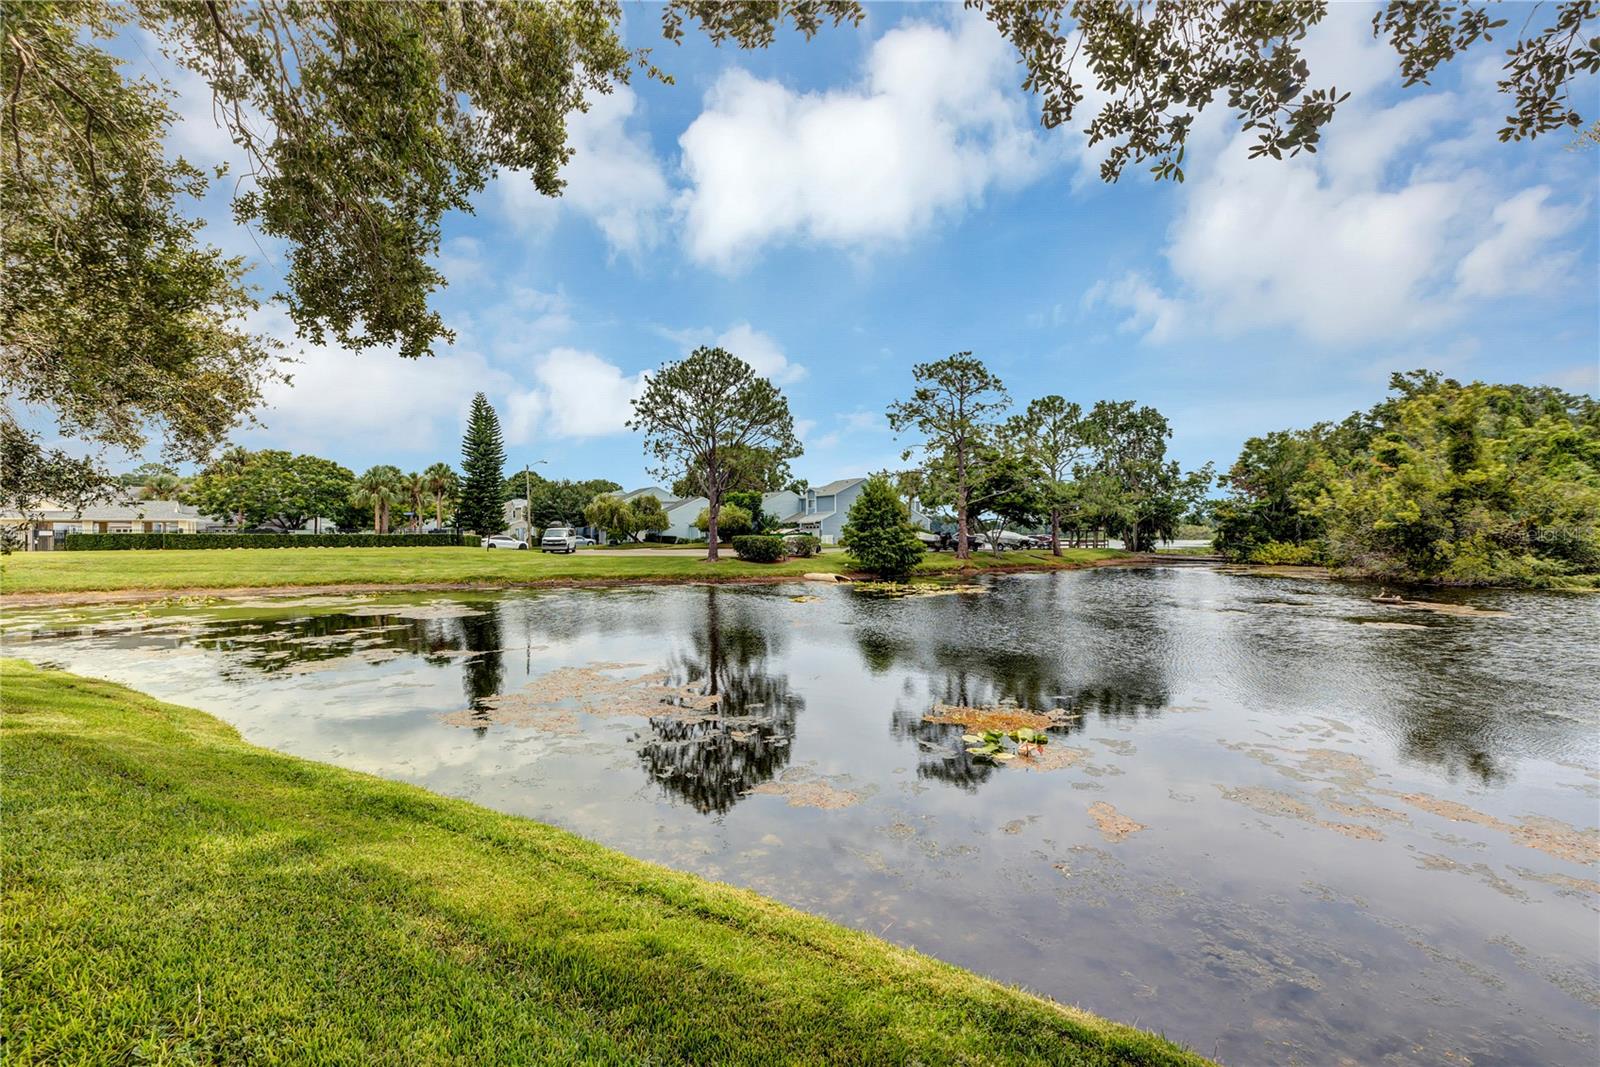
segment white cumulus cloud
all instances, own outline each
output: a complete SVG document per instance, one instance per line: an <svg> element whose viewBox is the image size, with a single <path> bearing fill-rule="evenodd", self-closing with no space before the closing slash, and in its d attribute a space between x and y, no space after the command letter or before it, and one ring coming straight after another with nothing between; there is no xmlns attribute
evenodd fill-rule
<svg viewBox="0 0 1600 1067"><path fill-rule="evenodd" d="M989 188L1015 186L1032 179L1044 165L1044 143L1016 86L1016 67L1004 41L979 17L966 17L949 27L920 23L893 29L872 45L861 85L848 89L804 94L736 68L722 75L706 95L705 109L679 138L690 187L679 196L686 248L693 259L727 271L739 269L765 245L801 239L850 248L904 239L942 215L955 215L981 200Z"/></svg>
<svg viewBox="0 0 1600 1067"><path fill-rule="evenodd" d="M1568 261L1558 245L1583 217L1583 210L1554 202L1549 186L1520 188L1494 168L1497 143L1474 136L1475 152L1463 157L1463 141L1437 140L1495 102L1441 91L1408 96L1388 106L1375 95L1385 79L1393 81L1393 55L1359 31L1359 21L1335 11L1307 45L1315 82L1355 91L1330 126L1320 151L1281 161L1247 158L1254 134L1210 129L1191 149L1188 186L1164 248L1168 279L1140 270L1092 286L1084 302L1122 310L1124 326L1156 344L1174 339L1180 329L1231 336L1264 329L1284 329L1326 346L1343 347L1430 333L1462 317L1471 299L1501 297L1539 289L1561 276Z"/></svg>
<svg viewBox="0 0 1600 1067"><path fill-rule="evenodd" d="M621 85L608 94L593 94L587 99L589 111L568 116L568 142L574 154L561 173L567 184L560 198L543 197L526 174L511 174L499 182L503 208L512 221L524 229L543 229L549 226L563 206L592 220L599 227L613 250L635 256L659 241L670 198L668 182L646 136L627 127L639 104L635 92Z"/></svg>
<svg viewBox="0 0 1600 1067"><path fill-rule="evenodd" d="M645 384L645 372L629 376L621 368L593 352L567 347L557 347L535 359L531 368L532 387L509 392L506 409L506 440L521 445L540 437L589 438L627 432L626 421L632 414L631 401L639 396Z"/></svg>

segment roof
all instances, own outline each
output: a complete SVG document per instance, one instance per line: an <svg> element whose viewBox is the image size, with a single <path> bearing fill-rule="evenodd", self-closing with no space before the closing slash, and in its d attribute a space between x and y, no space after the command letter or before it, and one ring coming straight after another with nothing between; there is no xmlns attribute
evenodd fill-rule
<svg viewBox="0 0 1600 1067"><path fill-rule="evenodd" d="M648 486L619 494L621 500L628 502L640 497L648 495L655 497L665 505L672 499L667 491L658 486Z"/></svg>
<svg viewBox="0 0 1600 1067"><path fill-rule="evenodd" d="M812 489L818 496L827 495L834 495L856 484L866 481L864 477L855 477L836 480Z"/></svg>
<svg viewBox="0 0 1600 1067"><path fill-rule="evenodd" d="M814 522L836 514L836 510L821 511L808 513L803 510L778 521L780 525L792 525L804 522Z"/></svg>
<svg viewBox="0 0 1600 1067"><path fill-rule="evenodd" d="M172 500L136 500L132 501L113 501L86 505L80 510L63 507L53 502L46 502L28 517L43 521L64 522L86 521L101 522L149 521L156 522L186 521L197 522L203 518L197 508ZM20 518L19 514L7 511L7 517Z"/></svg>

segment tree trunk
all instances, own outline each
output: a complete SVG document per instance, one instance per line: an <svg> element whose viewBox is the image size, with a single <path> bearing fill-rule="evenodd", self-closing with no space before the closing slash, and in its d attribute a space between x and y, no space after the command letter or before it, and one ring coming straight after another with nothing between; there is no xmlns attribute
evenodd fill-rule
<svg viewBox="0 0 1600 1067"><path fill-rule="evenodd" d="M1060 520L1060 513L1058 509L1052 508L1050 517L1051 523L1051 534L1052 554L1057 557L1062 556Z"/></svg>
<svg viewBox="0 0 1600 1067"><path fill-rule="evenodd" d="M381 532L381 528L380 524L382 507L381 502L374 502L373 506L374 512L374 533Z"/></svg>
<svg viewBox="0 0 1600 1067"><path fill-rule="evenodd" d="M714 492L708 495L708 526L707 530L708 544L707 562L718 562L718 521L720 506L720 494Z"/></svg>
<svg viewBox="0 0 1600 1067"><path fill-rule="evenodd" d="M966 458L964 452L958 450L957 465L957 538L956 557L963 560L970 559L970 545L968 529L968 512L969 498L966 477Z"/></svg>
<svg viewBox="0 0 1600 1067"><path fill-rule="evenodd" d="M436 498L436 529L442 530L442 495Z"/></svg>

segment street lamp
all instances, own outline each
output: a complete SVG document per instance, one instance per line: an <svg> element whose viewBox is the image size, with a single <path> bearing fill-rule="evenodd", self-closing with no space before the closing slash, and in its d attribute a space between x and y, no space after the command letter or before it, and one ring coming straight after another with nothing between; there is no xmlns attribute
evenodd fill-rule
<svg viewBox="0 0 1600 1067"><path fill-rule="evenodd" d="M524 518L528 534L531 538L532 529L531 516L531 466L547 464L547 459L535 460L532 464L525 464L524 473L525 488L524 501Z"/></svg>

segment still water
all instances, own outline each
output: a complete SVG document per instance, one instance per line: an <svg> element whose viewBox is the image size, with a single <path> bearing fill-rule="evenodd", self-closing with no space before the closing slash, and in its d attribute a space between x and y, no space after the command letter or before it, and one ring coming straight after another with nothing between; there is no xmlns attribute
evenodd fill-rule
<svg viewBox="0 0 1600 1067"><path fill-rule="evenodd" d="M1600 601L1582 596L1499 592L1449 595L1435 611L1378 606L1365 586L1178 566L991 578L969 591L897 599L846 586L685 587L293 599L8 613L5 652L119 682L221 716L256 744L393 778L556 824L640 857L744 886L1001 979L1168 1035L1229 1063L1592 1064L1600 1060ZM1038 758L993 765L967 755L959 723L928 721L995 706L1050 715L1049 742Z"/></svg>

